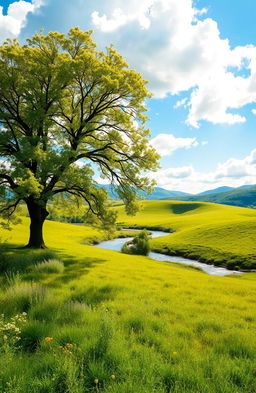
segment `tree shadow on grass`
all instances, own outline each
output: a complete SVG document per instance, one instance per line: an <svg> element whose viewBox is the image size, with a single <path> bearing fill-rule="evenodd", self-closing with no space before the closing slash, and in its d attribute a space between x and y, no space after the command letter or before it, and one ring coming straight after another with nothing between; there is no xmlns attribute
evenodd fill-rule
<svg viewBox="0 0 256 393"><path fill-rule="evenodd" d="M175 204L171 205L171 209L174 214L183 214L188 212L191 211L195 210L202 206L202 204L200 203L178 203L180 204Z"/></svg>
<svg viewBox="0 0 256 393"><path fill-rule="evenodd" d="M56 258L56 254L53 250L49 249L40 250L30 249L26 249L20 246L15 244L8 244L0 246L0 274L11 273L25 273L34 265L43 261Z"/></svg>
<svg viewBox="0 0 256 393"><path fill-rule="evenodd" d="M69 282L83 275L88 274L90 270L100 263L106 262L106 260L95 257L87 257L79 258L68 255L64 250L54 249L56 248L39 250L31 249L27 249L15 244L7 244L0 248L0 274L13 273L21 273L26 275L25 280L32 280L39 281L45 278L49 278L49 284L54 286L54 282L58 285ZM51 274L46 273L44 274L39 274L32 268L37 264L51 259L59 259L64 262L65 268L63 274L56 276L54 273L51 280Z"/></svg>
<svg viewBox="0 0 256 393"><path fill-rule="evenodd" d="M74 302L85 303L85 304L94 306L107 301L113 300L116 296L119 291L123 289L121 288L115 285L114 285L107 284L100 287L95 286L91 286L86 288L79 289L72 294L70 298L70 300Z"/></svg>
<svg viewBox="0 0 256 393"><path fill-rule="evenodd" d="M61 256L60 254L60 259L64 261L65 269L61 276L57 277L55 277L54 282L54 284L60 284L67 283L71 281L89 273L91 269L95 267L99 264L106 262L106 260L98 258L93 257L88 257L80 259L79 260L76 258L68 256ZM53 284L53 281L50 283Z"/></svg>

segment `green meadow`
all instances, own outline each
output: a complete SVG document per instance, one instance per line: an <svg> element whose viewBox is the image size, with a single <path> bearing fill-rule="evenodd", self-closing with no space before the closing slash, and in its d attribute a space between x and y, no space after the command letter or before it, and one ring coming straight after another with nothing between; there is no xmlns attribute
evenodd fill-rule
<svg viewBox="0 0 256 393"><path fill-rule="evenodd" d="M48 249L39 251L21 249L28 239L29 219L23 215L21 223L13 227L12 231L1 230L0 285L0 393L107 393L256 393L256 337L255 333L256 311L256 273L222 277L212 276L188 267L172 263L154 261L146 257L123 254L87 245L105 239L105 234L89 227L50 221L45 222L45 239ZM151 242L153 249L185 255L197 255L202 259L231 266L254 268L255 246L256 214L255 210L202 203L185 203L165 201L144 201L140 213L133 217L126 217L122 207L116 207L119 213L118 221L125 226L161 227L174 232Z"/></svg>
<svg viewBox="0 0 256 393"><path fill-rule="evenodd" d="M130 217L126 216L122 207L117 208L119 212L119 220L126 226L156 227L172 231L173 233L165 237L154 239L151 243L153 250L172 255L180 255L205 262L212 263L230 268L252 269L256 269L256 211L252 209L213 204L208 203L162 201L144 201L140 211L136 216Z"/></svg>

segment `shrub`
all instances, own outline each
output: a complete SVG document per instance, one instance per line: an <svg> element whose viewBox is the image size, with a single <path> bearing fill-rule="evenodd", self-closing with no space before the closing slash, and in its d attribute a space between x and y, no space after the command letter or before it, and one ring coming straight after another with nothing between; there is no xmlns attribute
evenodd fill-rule
<svg viewBox="0 0 256 393"><path fill-rule="evenodd" d="M36 265L35 266L35 271L39 272L48 273L63 273L64 269L64 263L56 259L51 259L47 261L44 261Z"/></svg>
<svg viewBox="0 0 256 393"><path fill-rule="evenodd" d="M149 240L148 233L146 230L142 231L138 234L138 235L134 237L134 239L124 244L121 250L121 252L128 254L144 255L148 255L150 251Z"/></svg>

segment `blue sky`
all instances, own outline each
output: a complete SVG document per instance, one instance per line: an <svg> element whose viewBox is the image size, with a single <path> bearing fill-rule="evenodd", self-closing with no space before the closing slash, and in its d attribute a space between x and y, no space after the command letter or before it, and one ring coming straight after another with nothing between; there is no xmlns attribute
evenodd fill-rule
<svg viewBox="0 0 256 393"><path fill-rule="evenodd" d="M148 124L151 130L151 142L162 156L161 161L162 167L157 175L158 185L169 189L186 191L194 193L224 185L237 186L256 183L256 26L254 18L256 14L256 2L249 0L241 1L219 0L131 0L127 2L120 0L60 0L0 1L0 37L18 37L23 41L41 28L66 32L71 26L78 26L85 30L93 28L95 41L102 47L113 43L126 58L131 66L142 73L149 82L150 89L155 97L147 102L150 120Z"/></svg>

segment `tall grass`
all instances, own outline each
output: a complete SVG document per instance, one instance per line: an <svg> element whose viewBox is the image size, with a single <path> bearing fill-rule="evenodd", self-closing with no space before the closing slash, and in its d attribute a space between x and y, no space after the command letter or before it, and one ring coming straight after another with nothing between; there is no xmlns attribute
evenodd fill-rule
<svg viewBox="0 0 256 393"><path fill-rule="evenodd" d="M35 272L52 273L63 273L64 269L64 263L56 259L49 259L37 264L36 264L34 268Z"/></svg>
<svg viewBox="0 0 256 393"><path fill-rule="evenodd" d="M21 393L172 393L254 393L256 389L256 338L255 334L256 312L255 306L256 290L256 274L246 274L236 277L215 277L169 263L154 261L142 256L133 256L83 245L83 238L91 236L89 229L49 221L46 225L46 243L53 247L59 246L59 251L55 248L55 258L64 261L65 267L63 272L43 273L35 272L35 266L45 261L45 257L35 262L33 253L30 261L28 252L25 269L7 269L10 273L2 275L0 294L0 313L4 312L7 324L13 315L24 310L28 313L27 322L21 329L20 347L7 354L0 349L0 392ZM176 225L176 233L185 238L185 222L188 230L187 237L192 236L192 224L198 227L205 212L207 219L214 216L205 205L192 210L173 210L160 202L158 206L152 205L151 216L147 219L143 212L139 213L137 224L160 221L169 226ZM16 227L12 232L16 242L23 245L26 239L25 224ZM249 215L242 218L240 211L233 213L237 220L252 221ZM17 249L15 265L21 263L24 252ZM231 241L229 252L239 251L239 246L233 248ZM208 242L213 242L213 233L209 232ZM224 242L220 238L220 249L224 251ZM241 209L247 214L256 214L247 209ZM168 245L169 239L176 234L168 235L165 240ZM228 219L217 214L218 221ZM37 279L36 283L29 282L34 275ZM166 213L170 210L173 223ZM249 241L246 246L248 250L251 246Z"/></svg>

